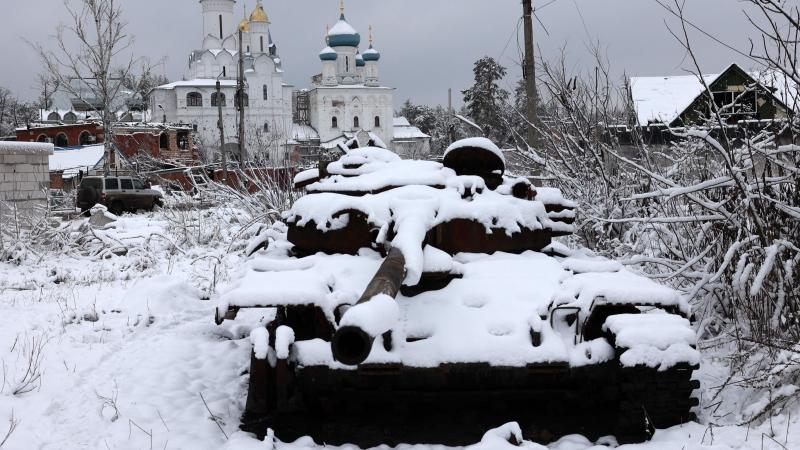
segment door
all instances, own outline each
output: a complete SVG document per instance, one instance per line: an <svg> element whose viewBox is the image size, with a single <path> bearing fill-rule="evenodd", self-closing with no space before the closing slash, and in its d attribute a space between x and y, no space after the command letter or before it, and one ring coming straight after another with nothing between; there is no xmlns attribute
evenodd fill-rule
<svg viewBox="0 0 800 450"><path fill-rule="evenodd" d="M121 198L122 198L126 209L136 210L142 208L139 197L136 194L132 180L128 178L121 178L120 181Z"/></svg>

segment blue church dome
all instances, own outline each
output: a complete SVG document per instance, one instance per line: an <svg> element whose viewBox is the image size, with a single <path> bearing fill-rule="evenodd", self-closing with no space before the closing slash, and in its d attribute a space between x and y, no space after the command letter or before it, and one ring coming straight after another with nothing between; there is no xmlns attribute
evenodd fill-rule
<svg viewBox="0 0 800 450"><path fill-rule="evenodd" d="M372 45L370 45L369 49L364 52L363 55L363 59L366 61L379 61L381 56L379 52L378 51L374 49Z"/></svg>
<svg viewBox="0 0 800 450"><path fill-rule="evenodd" d="M338 55L334 49L329 46L328 46L321 51L319 55L321 61L335 61L338 59Z"/></svg>
<svg viewBox="0 0 800 450"><path fill-rule="evenodd" d="M328 34L328 45L331 47L358 47L360 43L360 35L346 20L344 14L342 14L339 20L330 30Z"/></svg>

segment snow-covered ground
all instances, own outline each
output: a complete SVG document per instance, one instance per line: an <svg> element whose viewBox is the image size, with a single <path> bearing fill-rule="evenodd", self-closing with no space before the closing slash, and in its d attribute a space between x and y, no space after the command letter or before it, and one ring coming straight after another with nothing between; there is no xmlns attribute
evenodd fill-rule
<svg viewBox="0 0 800 450"><path fill-rule="evenodd" d="M90 227L86 218L62 224L61 232L51 235L66 242L65 248L44 252L21 244L9 253L15 260L0 263L0 365L3 369L0 390L0 441L13 424L14 429L0 449L267 449L273 446L238 431L238 420L245 402L250 346L248 320L217 327L213 320L215 302L233 273L243 265L246 238L256 232L247 215L231 209L206 210L165 210L149 214L124 216L105 229ZM800 449L800 416L788 412L750 426L691 424L659 431L650 443L619 447L640 450ZM702 421L731 412L721 423L740 423L742 414L770 400L729 391L710 403L710 388L722 383L728 374L715 353L705 353L701 377L705 407L698 411ZM568 436L546 447L524 441L522 447L530 449L577 450L609 448L613 439L593 443L580 436ZM515 431L513 424L489 432L473 449L511 449L506 438ZM292 450L324 448L307 439L291 444L277 443L277 448ZM443 447L400 446L404 449L424 450ZM249 318L254 325L262 318L256 315Z"/></svg>

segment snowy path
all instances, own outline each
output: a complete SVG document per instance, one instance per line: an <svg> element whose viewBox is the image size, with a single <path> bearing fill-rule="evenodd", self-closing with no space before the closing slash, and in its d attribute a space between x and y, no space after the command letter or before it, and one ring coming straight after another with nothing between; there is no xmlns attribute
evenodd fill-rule
<svg viewBox="0 0 800 450"><path fill-rule="evenodd" d="M185 255L171 251L165 242L148 241L146 251L106 259L55 257L33 264L16 265L0 262L0 355L3 377L0 395L0 441L4 437L12 416L18 425L1 449L270 449L269 445L238 431L238 419L245 401L250 342L243 338L248 328L226 329L213 325L213 300L202 300L208 274L196 263L198 257L220 249L197 249ZM651 443L619 447L628 450L748 450L800 448L799 418L780 416L756 428L730 427L713 428L695 423L659 432ZM596 445L579 436L567 437L545 448L555 450L595 450L609 447ZM135 235L134 230L154 229L163 232L167 224L154 219L143 225L142 217L124 217L119 228ZM35 361L38 347L41 351L40 379L34 378L30 392L13 394L14 390L28 390L24 382L29 360ZM496 434L491 433L472 449L513 449ZM293 444L278 444L284 450L322 449L306 439ZM233 255L224 260L225 267L237 268L242 257ZM400 446L405 450L431 450L432 446ZM546 447L525 442L523 448L542 449ZM773 428L776 441L762 436ZM200 394L218 419L213 421Z"/></svg>

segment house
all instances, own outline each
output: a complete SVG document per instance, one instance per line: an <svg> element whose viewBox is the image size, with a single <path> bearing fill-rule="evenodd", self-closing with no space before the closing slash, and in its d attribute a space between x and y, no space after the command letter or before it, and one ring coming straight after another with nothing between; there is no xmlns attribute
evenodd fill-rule
<svg viewBox="0 0 800 450"><path fill-rule="evenodd" d="M189 166L196 165L200 159L197 149L194 144L193 129L191 125L135 124L118 124L113 127L114 144L124 158L133 159L144 157L149 160L153 160L160 164L175 164L181 166Z"/></svg>
<svg viewBox="0 0 800 450"><path fill-rule="evenodd" d="M412 126L405 117L395 117L393 120L393 134L394 136L393 149L397 154L405 158L423 158L429 155L431 151L430 136L422 132L418 127Z"/></svg>
<svg viewBox="0 0 800 450"><path fill-rule="evenodd" d="M712 115L710 100L720 109L721 116L729 126L757 123L764 124L786 119L793 113L794 109L789 107L794 89L789 87L785 78L771 74L748 73L736 64L732 64L721 73L702 75L702 79L694 75L655 77L632 77L629 81L629 93L635 114L636 126L645 127L653 125L663 127L680 127L705 124ZM711 96L706 90L704 83L708 86Z"/></svg>

